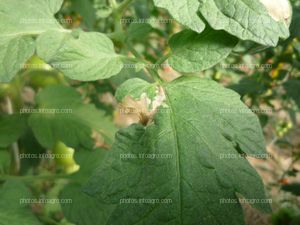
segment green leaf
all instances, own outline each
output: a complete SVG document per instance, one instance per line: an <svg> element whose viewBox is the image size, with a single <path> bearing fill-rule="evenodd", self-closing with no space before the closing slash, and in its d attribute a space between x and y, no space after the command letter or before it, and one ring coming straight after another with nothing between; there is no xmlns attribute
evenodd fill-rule
<svg viewBox="0 0 300 225"><path fill-rule="evenodd" d="M238 82L240 83L229 85L231 86L227 87L235 91L241 95L243 98L245 95L254 96L260 95L266 91L267 91L268 87L260 80L261 75L259 74L253 74L252 76L248 76L243 78Z"/></svg>
<svg viewBox="0 0 300 225"><path fill-rule="evenodd" d="M7 147L17 141L25 131L27 125L26 124L26 118L17 114L13 115L5 116L0 116L0 148L4 148Z"/></svg>
<svg viewBox="0 0 300 225"><path fill-rule="evenodd" d="M172 51L171 56L169 60L170 65L177 71L189 73L190 72L196 72L204 70L209 68L215 65L227 57L231 52L236 45L238 41L236 38L230 35L223 31L217 31L207 28L203 33L199 34L189 30L185 30L181 32L176 34L170 39L169 43L171 47Z"/></svg>
<svg viewBox="0 0 300 225"><path fill-rule="evenodd" d="M199 1L197 0L163 0L165 1L158 0L154 0L154 4L158 7L164 8L168 10L170 14L174 17L174 19L181 23L183 25L199 33L203 31L205 27L204 23L197 14L197 13L199 6Z"/></svg>
<svg viewBox="0 0 300 225"><path fill-rule="evenodd" d="M59 24L53 16L60 8L63 1L61 0L55 0L51 1L45 0L36 1L32 0L21 0L23 1L15 0L5 1L1 0L0 3L1 14L0 12L0 60L2 64L0 68L0 82L9 82L23 66L25 63L34 53L35 44L31 36L36 36L49 29L55 29L63 32L64 30Z"/></svg>
<svg viewBox="0 0 300 225"><path fill-rule="evenodd" d="M99 203L96 199L89 196L82 191L82 185L87 181L91 174L98 166L103 160L106 150L100 150L89 152L91 151L79 151L75 153L75 160L80 166L80 170L76 173L71 176L72 180L61 192L59 196L60 199L72 199L72 203L68 204L63 204L61 205L64 215L69 221L74 223L78 225L85 225L89 224L98 225L103 225L105 221L107 221L109 216L111 212L115 207L114 205L107 205ZM81 213L88 209L90 213Z"/></svg>
<svg viewBox="0 0 300 225"><path fill-rule="evenodd" d="M293 195L300 196L300 183L293 183L285 185L282 186L282 190L284 190L284 191L292 193Z"/></svg>
<svg viewBox="0 0 300 225"><path fill-rule="evenodd" d="M137 72L136 67L139 66L132 62L128 62L130 61L124 63L126 63L126 66L116 75L110 78L110 80L114 85L118 87L119 86L127 80L134 78L140 78L144 80L150 81L153 79L149 78L149 77L144 70L140 70L138 71Z"/></svg>
<svg viewBox="0 0 300 225"><path fill-rule="evenodd" d="M71 222L77 225L85 225L89 224L98 225L103 225L107 221L109 216L111 212L115 207L114 205L108 205L99 203L96 199L82 192L81 185L75 183L67 186L61 193L59 197L62 199L72 199L72 203L68 204L62 204L62 209L66 218Z"/></svg>
<svg viewBox="0 0 300 225"><path fill-rule="evenodd" d="M293 99L299 108L300 108L300 80L298 79L292 79L288 81L283 85L283 86L289 98Z"/></svg>
<svg viewBox="0 0 300 225"><path fill-rule="evenodd" d="M24 65L29 58L34 54L35 47L35 43L31 37L17 37L13 38L1 37L1 34L0 37L0 60L2 64L0 68L0 82L9 82L17 73Z"/></svg>
<svg viewBox="0 0 300 225"><path fill-rule="evenodd" d="M147 127L137 124L119 131L116 136L116 141L111 152L86 185L85 190L88 194L96 197L100 202L117 205L106 224L114 225L119 224L125 225L134 224L203 224L218 225L223 224L240 225L245 224L242 209L238 201L238 196L242 195L245 199L265 199L264 186L259 176L246 159L239 154L243 152L249 155L261 157L265 152L263 136L257 117L241 102L238 94L221 86L214 81L192 77L184 77L164 85L166 101L156 114L153 123ZM121 204L124 199L133 199L139 201L143 199L165 199L172 200L171 204L161 203L149 204L143 203ZM265 212L270 209L268 204L252 202L253 206ZM237 203L222 204L225 199L229 199ZM148 156L156 156L153 160ZM145 153L147 157L140 156Z"/></svg>
<svg viewBox="0 0 300 225"><path fill-rule="evenodd" d="M73 0L72 3L71 9L74 11L79 13L82 17L82 25L87 28L92 30L96 20L96 12L92 1L88 0L88 1L77 0Z"/></svg>
<svg viewBox="0 0 300 225"><path fill-rule="evenodd" d="M12 38L35 34L39 34L49 29L62 29L61 25L58 23L54 17L54 15L60 8L64 0L42 0L38 1L32 0L25 0L21 1L17 0L4 1L2 0L0 3L1 12L0 17L0 36L3 37Z"/></svg>
<svg viewBox="0 0 300 225"><path fill-rule="evenodd" d="M153 29L151 25L147 23L131 23L129 26L127 33L127 39L131 41L141 41L145 40L145 36L146 38L152 30L153 32Z"/></svg>
<svg viewBox="0 0 300 225"><path fill-rule="evenodd" d="M291 38L295 38L295 37L299 39L300 39L300 32L299 28L300 24L300 9L298 7L294 7L293 10L293 17L291 23L290 29L291 33Z"/></svg>
<svg viewBox="0 0 300 225"><path fill-rule="evenodd" d="M101 134L105 137L107 142L111 142L112 141L115 130L114 126L109 118L104 115L104 112L98 110L92 105L86 105L82 103L80 96L75 90L69 87L59 86L50 86L42 91L37 95L36 100L40 110L57 110L57 113L42 112L32 114L29 119L29 124L32 128L35 136L41 145L47 148L53 148L53 147L57 141L62 141L68 146L75 148L82 146L88 148L88 149L93 148L94 142L92 138L92 132L93 130ZM58 112L63 109L65 111Z"/></svg>
<svg viewBox="0 0 300 225"><path fill-rule="evenodd" d="M214 0L200 0L200 4L199 11L209 24L213 28L217 30L224 30L237 37L243 40L250 40L265 45L276 46L280 37L286 39L289 35L289 30L284 21L277 22L269 15L265 6L258 0L238 0L234 1Z"/></svg>
<svg viewBox="0 0 300 225"><path fill-rule="evenodd" d="M49 31L39 36L37 43L37 55L50 64L64 73L68 77L75 80L88 81L108 78L119 73L123 67L121 56L115 53L112 41L105 35L100 33L92 32L75 31L72 33L64 33L53 31ZM50 45L52 49L48 49Z"/></svg>
<svg viewBox="0 0 300 225"><path fill-rule="evenodd" d="M27 199L31 200L33 197L28 189L22 182L18 181L9 181L4 183L0 190L0 209L1 207L0 216L0 224L18 225L23 224L38 225L42 225L35 216L31 210L30 205L24 203L22 199Z"/></svg>
<svg viewBox="0 0 300 225"><path fill-rule="evenodd" d="M156 93L156 86L138 78L132 78L134 79L130 79L123 83L117 90L116 95L115 93L116 98L118 101L122 101L124 97L128 95L129 96L133 97L135 99L139 99L143 93L146 93L148 98L152 99L155 97Z"/></svg>
<svg viewBox="0 0 300 225"><path fill-rule="evenodd" d="M97 7L96 15L98 18L105 19L103 18L108 18L113 12L113 11L112 7L108 6L104 3L105 4L99 5Z"/></svg>
<svg viewBox="0 0 300 225"><path fill-rule="evenodd" d="M10 164L11 154L10 156L9 151L0 149L0 174L5 174L9 173Z"/></svg>

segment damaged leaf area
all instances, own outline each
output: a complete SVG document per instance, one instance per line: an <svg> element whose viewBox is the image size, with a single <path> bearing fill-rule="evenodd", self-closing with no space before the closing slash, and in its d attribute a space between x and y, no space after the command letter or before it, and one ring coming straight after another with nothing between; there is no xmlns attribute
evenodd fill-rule
<svg viewBox="0 0 300 225"><path fill-rule="evenodd" d="M266 8L270 16L276 21L285 21L287 25L289 25L291 21L292 12L292 8L290 3L289 0L260 0L260 1Z"/></svg>
<svg viewBox="0 0 300 225"><path fill-rule="evenodd" d="M151 84L147 82L137 78L131 79L126 82L117 90L116 97L121 103L119 105L119 111L121 115L125 116L125 119L130 120L129 124L137 123L141 123L145 126L149 124L153 121L153 118L157 111L160 106L166 106L164 103L166 99L163 87L159 86L155 84Z"/></svg>
<svg viewBox="0 0 300 225"><path fill-rule="evenodd" d="M136 104L147 110L151 99L152 105L166 105L167 110L157 110L152 122L145 127L140 124L135 124L118 132L116 136L116 141L104 162L94 174L85 187L85 192L98 198L101 203L114 204L115 208L106 224L114 225L149 224L163 225L204 224L222 224L243 225L244 221L242 208L238 201L239 196L249 199L266 199L263 184L255 170L250 165L244 155L261 157L265 152L263 136L257 117L241 102L239 95L213 81L194 77L184 77L176 80L171 83L163 84L164 96L149 98L141 98ZM251 202L252 206L264 212L269 212L270 206L266 203ZM145 199L158 199L158 204L138 204ZM232 199L237 204L225 204L223 199ZM123 204L126 200L134 199L138 202L131 204ZM144 86L145 90L153 90L152 83ZM138 84L145 82L136 80L127 82ZM131 98L137 97L137 92L131 92ZM155 160L142 156L151 155ZM138 94L147 93L140 89ZM126 213L130 211L130 218Z"/></svg>

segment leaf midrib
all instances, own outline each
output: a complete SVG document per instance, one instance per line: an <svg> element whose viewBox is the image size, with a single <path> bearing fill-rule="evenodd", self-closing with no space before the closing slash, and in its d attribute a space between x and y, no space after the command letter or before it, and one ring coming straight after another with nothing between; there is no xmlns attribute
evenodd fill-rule
<svg viewBox="0 0 300 225"><path fill-rule="evenodd" d="M47 30L43 29L45 30L38 30L34 31L22 32L13 33L5 35L0 35L0 38L13 38L21 36L36 36L41 34L47 31ZM55 29L56 31L64 33L68 33L72 32L71 30L63 29Z"/></svg>
<svg viewBox="0 0 300 225"><path fill-rule="evenodd" d="M182 193L182 189L181 174L180 161L179 144L178 140L177 129L174 117L175 117L175 113L174 113L170 99L166 90L165 88L164 90L165 94L167 103L169 105L171 113L170 115L171 125L173 129L174 133L173 131L175 142L176 148L176 169L177 175L178 193L178 197L180 205L179 211L178 215L180 216L180 225L183 225L182 216L182 198L181 200Z"/></svg>

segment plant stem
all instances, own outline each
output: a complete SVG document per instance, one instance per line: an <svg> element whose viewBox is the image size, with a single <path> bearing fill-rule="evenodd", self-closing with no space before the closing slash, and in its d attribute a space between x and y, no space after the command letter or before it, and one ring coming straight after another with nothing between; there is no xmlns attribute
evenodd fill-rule
<svg viewBox="0 0 300 225"><path fill-rule="evenodd" d="M43 33L44 32L46 31L44 30L37 30L39 31L26 32L22 32L14 33L7 35L3 35L3 37L11 37L20 35L27 36L31 36L36 37ZM73 30L63 29L55 29L52 31L56 31L64 33L71 33L72 31Z"/></svg>
<svg viewBox="0 0 300 225"><path fill-rule="evenodd" d="M19 152L19 148L17 142L14 142L11 146L11 157L12 161L11 166L11 170L12 174L18 174L20 170L20 163ZM6 104L7 108L7 113L10 115L14 114L13 113L13 107L12 102L9 96L6 96L5 99Z"/></svg>
<svg viewBox="0 0 300 225"><path fill-rule="evenodd" d="M146 66L147 71L151 74L152 77L157 83L162 84L163 81L156 70L151 68L147 68Z"/></svg>
<svg viewBox="0 0 300 225"><path fill-rule="evenodd" d="M122 18L124 13L130 4L130 3L134 1L135 0L125 0L121 3L119 4L115 1L117 0L110 0L110 4L113 9L114 24L115 28L115 32L120 33L118 32L123 32L122 22Z"/></svg>
<svg viewBox="0 0 300 225"><path fill-rule="evenodd" d="M121 20L122 16L114 9L113 13L112 14L114 21L114 33L118 33L123 32L123 28L121 22Z"/></svg>
<svg viewBox="0 0 300 225"><path fill-rule="evenodd" d="M170 57L170 53L167 53L167 54L158 59L156 63L154 64L159 65L160 68L164 62Z"/></svg>
<svg viewBox="0 0 300 225"><path fill-rule="evenodd" d="M132 43L128 42L127 45L128 48L133 55L139 60L145 64L146 64L146 66L145 68L150 75L151 78L155 81L161 84L162 82L162 80L157 71L158 70L156 70L152 68L147 66L148 62L137 52L131 44ZM161 63L165 61L169 56L170 55L166 55L157 61L157 62L161 62Z"/></svg>
<svg viewBox="0 0 300 225"><path fill-rule="evenodd" d="M40 179L44 179L48 180L57 179L68 178L69 174L57 174L55 175L46 175L30 176L11 176L7 175L3 176L0 177L0 181L13 180L31 181L33 180Z"/></svg>
<svg viewBox="0 0 300 225"><path fill-rule="evenodd" d="M116 7L117 9L118 3L115 1L117 0L109 0L109 3L111 7L115 9Z"/></svg>
<svg viewBox="0 0 300 225"><path fill-rule="evenodd" d="M109 38L115 42L123 44L125 40L126 36L125 38L125 35L123 31L117 31L119 32L114 32L106 34ZM115 24L115 27L120 25ZM116 29L123 29L120 27L118 28Z"/></svg>
<svg viewBox="0 0 300 225"><path fill-rule="evenodd" d="M117 8L117 11L121 13L122 14L123 14L130 4L130 3L134 1L135 0L124 0L122 3L121 2Z"/></svg>
<svg viewBox="0 0 300 225"><path fill-rule="evenodd" d="M123 35L123 28L121 22L122 17L124 12L125 12L128 7L134 0L125 0L121 3L118 5L115 0L110 0L110 4L113 8L114 9L113 14L115 22L115 30L111 35L110 33L110 38L114 38L119 41L120 35ZM130 52L135 56L137 60L147 65L148 63L134 48L130 42L126 42L127 46ZM145 69L148 71L150 78L159 83L163 82L162 81L159 75L156 70L153 69L146 66ZM169 53L158 60L156 64L161 64L169 58Z"/></svg>
<svg viewBox="0 0 300 225"><path fill-rule="evenodd" d="M138 59L141 61L146 62L142 56L142 55L139 54L134 48L130 42L127 42L126 45L131 53Z"/></svg>
<svg viewBox="0 0 300 225"><path fill-rule="evenodd" d="M39 215L38 218L43 222L46 224L53 225L57 225L62 224L57 222L53 219L48 217L43 215L44 216Z"/></svg>

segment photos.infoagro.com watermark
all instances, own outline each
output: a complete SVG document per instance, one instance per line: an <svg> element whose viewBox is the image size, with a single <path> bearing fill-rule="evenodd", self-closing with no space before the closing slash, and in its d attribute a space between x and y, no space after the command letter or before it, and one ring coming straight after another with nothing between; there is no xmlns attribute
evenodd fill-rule
<svg viewBox="0 0 300 225"><path fill-rule="evenodd" d="M70 204L72 203L72 199L52 199L36 198L21 198L19 202L21 204Z"/></svg>
<svg viewBox="0 0 300 225"><path fill-rule="evenodd" d="M169 64L165 63L159 64L155 63L157 64L149 63L136 63L134 64L130 63L126 63L121 65L122 69L124 68L125 69L136 69L145 68L156 69L163 68L161 69L168 68L170 67Z"/></svg>
<svg viewBox="0 0 300 225"><path fill-rule="evenodd" d="M227 154L221 153L223 154L219 154L219 158L222 159L239 159L248 157L252 158L261 159L273 158L273 156L272 155L268 153L258 154L254 154L238 153L225 153Z"/></svg>
<svg viewBox="0 0 300 225"><path fill-rule="evenodd" d="M51 66L50 64L36 63L26 63L24 64L20 64L20 69L41 70L49 70L53 69L62 70L71 69L75 66L73 64L67 63L51 63Z"/></svg>
<svg viewBox="0 0 300 225"><path fill-rule="evenodd" d="M60 154L46 153L20 153L19 156L20 159L53 159L60 159L73 158L73 154L68 153L64 154Z"/></svg>
<svg viewBox="0 0 300 225"><path fill-rule="evenodd" d="M220 67L224 69L272 69L273 65L271 64L221 64Z"/></svg>
<svg viewBox="0 0 300 225"><path fill-rule="evenodd" d="M44 108L38 109L26 108L22 108L24 109L20 109L20 113L23 114L29 113L30 114L69 114L73 113L73 110L71 109L54 109Z"/></svg>
<svg viewBox="0 0 300 225"><path fill-rule="evenodd" d="M125 199L120 199L120 204L172 204L172 199L154 199L138 198L140 199L132 198L127 198Z"/></svg>
<svg viewBox="0 0 300 225"><path fill-rule="evenodd" d="M220 114L249 114L253 113L260 114L270 114L274 112L275 111L271 108L257 109L259 108L221 108L219 111Z"/></svg>
<svg viewBox="0 0 300 225"><path fill-rule="evenodd" d="M141 19L128 18L124 18L120 20L120 23L123 24L147 24L145 23L152 24L168 24L173 23L174 20L172 19L162 19L148 18L144 19L140 18Z"/></svg>
<svg viewBox="0 0 300 225"><path fill-rule="evenodd" d="M223 198L219 200L220 204L239 204L237 203L244 204L252 204L259 203L266 204L270 204L272 203L272 199L244 199L246 198L232 199L228 198L228 199Z"/></svg>
<svg viewBox="0 0 300 225"><path fill-rule="evenodd" d="M171 154L148 154L144 153L134 154L128 153L126 154L120 154L120 159L124 160L133 159L170 159L174 156Z"/></svg>
<svg viewBox="0 0 300 225"><path fill-rule="evenodd" d="M39 18L23 18L21 19L20 19L19 23L22 24L57 24L59 22L61 24L72 24L73 22L72 18L62 19L64 18L60 19L55 19Z"/></svg>

